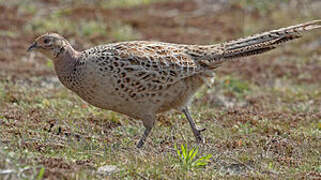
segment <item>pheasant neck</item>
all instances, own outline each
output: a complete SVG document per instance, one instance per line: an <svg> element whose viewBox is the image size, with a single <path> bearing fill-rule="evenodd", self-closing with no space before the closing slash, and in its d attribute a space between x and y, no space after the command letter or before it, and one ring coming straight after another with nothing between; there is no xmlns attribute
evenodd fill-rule
<svg viewBox="0 0 321 180"><path fill-rule="evenodd" d="M63 51L59 56L54 59L54 67L57 75L60 81L66 86L68 85L67 81L71 79L72 76L71 76L76 64L79 60L80 52L77 51L72 48L72 46L68 45L64 47Z"/></svg>

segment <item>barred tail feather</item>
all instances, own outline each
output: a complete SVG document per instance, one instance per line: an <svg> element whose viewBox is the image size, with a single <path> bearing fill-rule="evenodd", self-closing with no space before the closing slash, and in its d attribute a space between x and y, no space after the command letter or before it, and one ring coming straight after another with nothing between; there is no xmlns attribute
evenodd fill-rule
<svg viewBox="0 0 321 180"><path fill-rule="evenodd" d="M297 39L301 37L304 32L306 32L317 29L321 29L321 20L315 20L309 22L275 30L258 34L244 38L236 40L221 44L222 50L223 48L223 53L218 56L221 58L214 58L216 59L214 63L219 63L223 61L235 58L247 56L264 53L265 52L274 49L279 45L291 40Z"/></svg>

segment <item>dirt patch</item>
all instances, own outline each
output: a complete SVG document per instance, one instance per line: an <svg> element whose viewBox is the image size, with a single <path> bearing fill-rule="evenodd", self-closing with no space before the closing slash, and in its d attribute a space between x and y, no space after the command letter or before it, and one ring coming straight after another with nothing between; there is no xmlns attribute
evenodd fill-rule
<svg viewBox="0 0 321 180"><path fill-rule="evenodd" d="M258 85L266 85L270 84L274 80L278 78L287 77L293 79L295 83L300 84L312 84L317 83L321 81L321 76L317 75L321 72L321 68L316 62L303 65L299 65L294 63L289 62L285 62L279 63L275 61L277 57L272 57L268 60L261 60L257 57L253 58L250 58L246 60L241 60L244 62L228 63L224 64L223 68L218 69L218 72L223 75L235 74L239 74L243 79L249 80L253 82ZM307 72L309 72L309 76L300 76Z"/></svg>
<svg viewBox="0 0 321 180"><path fill-rule="evenodd" d="M42 157L35 160L45 167L45 172L44 177L50 178L65 179L69 179L71 174L77 171L82 168L82 169L93 170L93 162L90 160L78 160L74 162L66 161L65 159L61 158Z"/></svg>
<svg viewBox="0 0 321 180"><path fill-rule="evenodd" d="M66 162L64 159L60 158L42 158L39 162L46 167L51 168L65 169L68 170L75 168L74 165L76 164L71 164L70 162Z"/></svg>

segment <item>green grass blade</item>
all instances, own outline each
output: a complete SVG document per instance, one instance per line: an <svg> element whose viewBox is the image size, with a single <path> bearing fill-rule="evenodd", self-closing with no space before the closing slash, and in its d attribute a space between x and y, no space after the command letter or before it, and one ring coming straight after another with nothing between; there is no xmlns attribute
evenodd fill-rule
<svg viewBox="0 0 321 180"><path fill-rule="evenodd" d="M175 143L174 147L176 150L178 156L181 161L182 158L181 153L179 149L178 149L176 144Z"/></svg>
<svg viewBox="0 0 321 180"><path fill-rule="evenodd" d="M39 180L43 179L44 174L45 170L45 169L46 168L42 167L39 172L37 177L36 180Z"/></svg>
<svg viewBox="0 0 321 180"><path fill-rule="evenodd" d="M187 144L185 149L185 145L182 144L181 147L182 152L184 160L185 158L186 160L187 154Z"/></svg>
<svg viewBox="0 0 321 180"><path fill-rule="evenodd" d="M192 157L195 149L194 148L190 150L188 154L188 158L192 161L194 159Z"/></svg>
<svg viewBox="0 0 321 180"><path fill-rule="evenodd" d="M198 150L198 148L193 148L194 151L195 149L194 154L193 152L190 156L192 157L190 157L192 161L198 153L199 148Z"/></svg>

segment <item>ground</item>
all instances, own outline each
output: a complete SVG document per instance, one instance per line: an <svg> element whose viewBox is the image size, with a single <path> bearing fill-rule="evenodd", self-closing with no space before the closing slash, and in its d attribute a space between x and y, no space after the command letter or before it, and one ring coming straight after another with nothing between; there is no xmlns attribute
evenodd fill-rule
<svg viewBox="0 0 321 180"><path fill-rule="evenodd" d="M320 18L321 3L316 0L267 1L245 0L193 0L188 1L144 0L77 1L45 0L0 0L0 133L0 178L24 179L99 179L103 177L95 172L100 167L106 165L116 165L120 170L110 177L117 179L211 179L220 178L243 179L268 179L272 178L307 179L321 179L321 34L320 30L308 34L301 39L290 43L272 52L224 64L216 71L217 77L213 88L204 87L196 95L191 105L192 114L198 125L207 129L204 133L206 144L197 145L187 121L181 113L175 112L160 115L157 123L144 147L139 150L134 147L144 130L141 121L136 121L124 115L90 106L60 84L54 72L52 63L39 53L27 53L26 50L34 38L45 32L57 32L63 34L76 49L80 50L104 43L131 40L149 40L193 44L211 44L234 39L255 33ZM212 157L205 167L183 168L175 149L175 144L179 146L186 143L189 148L199 146L198 158L211 153Z"/></svg>

